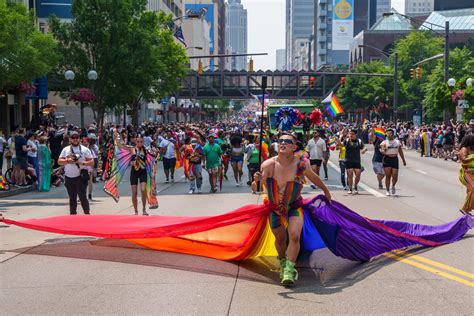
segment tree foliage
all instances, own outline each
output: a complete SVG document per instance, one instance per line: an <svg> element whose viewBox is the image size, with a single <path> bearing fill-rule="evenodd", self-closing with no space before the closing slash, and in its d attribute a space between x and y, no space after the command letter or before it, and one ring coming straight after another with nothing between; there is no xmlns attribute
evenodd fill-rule
<svg viewBox="0 0 474 316"><path fill-rule="evenodd" d="M346 109L368 108L379 103L380 101L390 100L390 104L393 97L393 78L389 77L380 77L372 76L368 77L362 76L352 76L348 75L345 82L344 86L338 90L338 96L345 110ZM381 61L373 61L373 62L361 64L357 66L353 69L353 72L366 73L379 73L388 74L393 73L392 67L387 66Z"/></svg>
<svg viewBox="0 0 474 316"><path fill-rule="evenodd" d="M4 91L13 88L22 82L30 82L35 78L46 74L54 67L58 60L58 54L56 50L56 44L51 35L43 34L35 28L34 21L34 17L22 4L8 3L4 0L0 0L0 91Z"/></svg>
<svg viewBox="0 0 474 316"><path fill-rule="evenodd" d="M58 76L68 69L72 69L76 74L76 85L86 87L91 85L87 78L88 70L95 69L99 77L94 87L96 99L92 107L98 112L100 121L106 111L110 109L122 109L127 105L131 106L135 124L137 120L137 111L140 101L152 101L174 92L178 87L180 79L184 74L186 62L185 51L174 41L172 33L168 26L172 18L161 13L146 11L146 0L85 0L73 2L72 11L74 18L70 23L64 23L54 17L49 20L54 36L59 42L64 57L57 69Z"/></svg>
<svg viewBox="0 0 474 316"><path fill-rule="evenodd" d="M451 94L453 91L464 90L464 97L470 104L470 108L465 113L466 117L473 115L473 103L469 102L474 98L472 86L466 88L466 80L469 78L474 78L474 56L469 48L465 47L461 49L456 48L450 52L449 63L449 69L450 77L455 78L456 83L452 91L444 81L444 62L441 60L436 63L433 71L428 75L423 87L425 94L423 103L427 111L427 115L432 118L440 119L443 110L447 110L454 117L456 104L452 102Z"/></svg>

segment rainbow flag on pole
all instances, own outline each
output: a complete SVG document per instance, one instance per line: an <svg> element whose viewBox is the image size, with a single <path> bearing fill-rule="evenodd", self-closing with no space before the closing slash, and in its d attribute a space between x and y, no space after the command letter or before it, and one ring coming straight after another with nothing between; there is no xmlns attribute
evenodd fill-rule
<svg viewBox="0 0 474 316"><path fill-rule="evenodd" d="M374 132L377 138L382 139L380 140L385 140L385 130L381 128L374 128Z"/></svg>
<svg viewBox="0 0 474 316"><path fill-rule="evenodd" d="M325 102L326 106L326 109L329 114L332 118L336 117L336 116L344 113L344 112L342 108L339 103L335 94L331 92L331 93L327 98L322 101L323 105Z"/></svg>
<svg viewBox="0 0 474 316"><path fill-rule="evenodd" d="M362 129L365 130L367 129L368 123L367 119L364 119L363 123L362 124Z"/></svg>

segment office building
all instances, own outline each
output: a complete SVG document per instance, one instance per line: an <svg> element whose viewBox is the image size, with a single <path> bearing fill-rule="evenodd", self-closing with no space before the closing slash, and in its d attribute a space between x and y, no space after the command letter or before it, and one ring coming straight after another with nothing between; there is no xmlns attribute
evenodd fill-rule
<svg viewBox="0 0 474 316"><path fill-rule="evenodd" d="M314 19L314 10L315 0L286 0L286 43L285 47L286 51L286 65L288 70L299 70L298 65L299 64L297 60L296 61L294 56L301 55L301 42L309 42L312 34Z"/></svg>
<svg viewBox="0 0 474 316"><path fill-rule="evenodd" d="M406 15L415 16L427 16L432 12L434 11L434 0L405 0L405 13Z"/></svg>
<svg viewBox="0 0 474 316"><path fill-rule="evenodd" d="M370 22L371 0L318 0L315 2L314 15L314 34L312 44L312 52L313 68L318 69L325 65L347 65L348 61L350 44L354 35L369 28ZM373 6L373 13L377 6Z"/></svg>
<svg viewBox="0 0 474 316"><path fill-rule="evenodd" d="M274 68L278 71L281 71L286 70L286 64L285 53L286 55L285 49L279 49L277 50L276 51L276 68Z"/></svg>
<svg viewBox="0 0 474 316"><path fill-rule="evenodd" d="M225 37L227 49L233 54L247 54L247 11L241 3L241 0L230 0L226 5L226 33ZM231 57L226 59L230 59L230 70L247 70L246 56L240 57Z"/></svg>
<svg viewBox="0 0 474 316"><path fill-rule="evenodd" d="M461 9L474 8L474 1L472 0L434 0L434 11L453 10L457 9Z"/></svg>
<svg viewBox="0 0 474 316"><path fill-rule="evenodd" d="M185 14L191 13L199 15L209 23L210 27L209 33L210 47L210 54L225 54L226 49L225 36L225 5L224 0L184 0L184 10ZM217 70L220 65L224 67L226 58L210 59L210 70Z"/></svg>

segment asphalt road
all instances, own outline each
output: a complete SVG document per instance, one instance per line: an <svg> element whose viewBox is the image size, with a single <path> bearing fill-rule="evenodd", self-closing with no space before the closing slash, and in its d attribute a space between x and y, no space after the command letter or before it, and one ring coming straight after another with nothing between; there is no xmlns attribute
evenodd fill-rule
<svg viewBox="0 0 474 316"><path fill-rule="evenodd" d="M298 263L300 278L295 288L287 289L278 285L278 276L274 269L277 265L276 258L261 258L240 263L219 261L211 259L142 249L124 242L82 237L51 234L0 225L0 309L3 315L48 314L140 314L179 315L318 314L410 314L471 315L474 308L474 240L471 233L459 242L437 248L417 249L384 255L365 263L352 262L338 258L325 249L314 252L308 259ZM366 170L361 177L365 186L358 196L351 196L341 189L337 170L330 168L328 185L332 191L334 198L360 213L369 217L399 220L428 224L440 224L456 218L463 198L463 188L457 180L458 165L452 162L419 157L416 153L408 152L408 167L402 168L397 197L384 197L384 191L376 190L377 182L371 168L369 152L363 157ZM260 196L248 194L248 188L235 188L230 180L225 182L223 192L217 194L187 195L187 186L180 172L176 184L159 184L160 209L150 211L154 215L211 215L229 211L244 204L259 202ZM30 193L0 200L0 212L12 220L68 214L67 195L63 186L48 193ZM118 204L101 192L100 183L95 187L91 213L132 214L128 180L121 185L122 197ZM319 193L306 186L305 196ZM158 182L164 182L160 167ZM335 152L330 159L337 165ZM203 191L208 192L207 183Z"/></svg>

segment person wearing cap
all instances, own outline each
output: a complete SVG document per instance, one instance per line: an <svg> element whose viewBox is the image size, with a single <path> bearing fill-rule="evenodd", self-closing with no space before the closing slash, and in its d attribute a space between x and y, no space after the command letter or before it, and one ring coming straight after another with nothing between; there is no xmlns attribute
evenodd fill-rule
<svg viewBox="0 0 474 316"><path fill-rule="evenodd" d="M215 142L215 138L216 138L214 134L210 134L208 137L208 142L203 148L204 156L204 160L203 165L204 163L209 174L209 179L211 187L211 193L217 192L217 184L219 169L221 162L221 158L223 154L221 147Z"/></svg>
<svg viewBox="0 0 474 316"><path fill-rule="evenodd" d="M59 165L64 166L65 184L69 198L70 215L77 215L77 198L79 197L84 214L90 214L90 209L88 200L86 195L86 191L89 179L89 173L88 168L93 166L94 163L92 153L87 147L80 145L79 133L75 131L72 131L69 138L71 145L66 147L62 150L58 161Z"/></svg>

